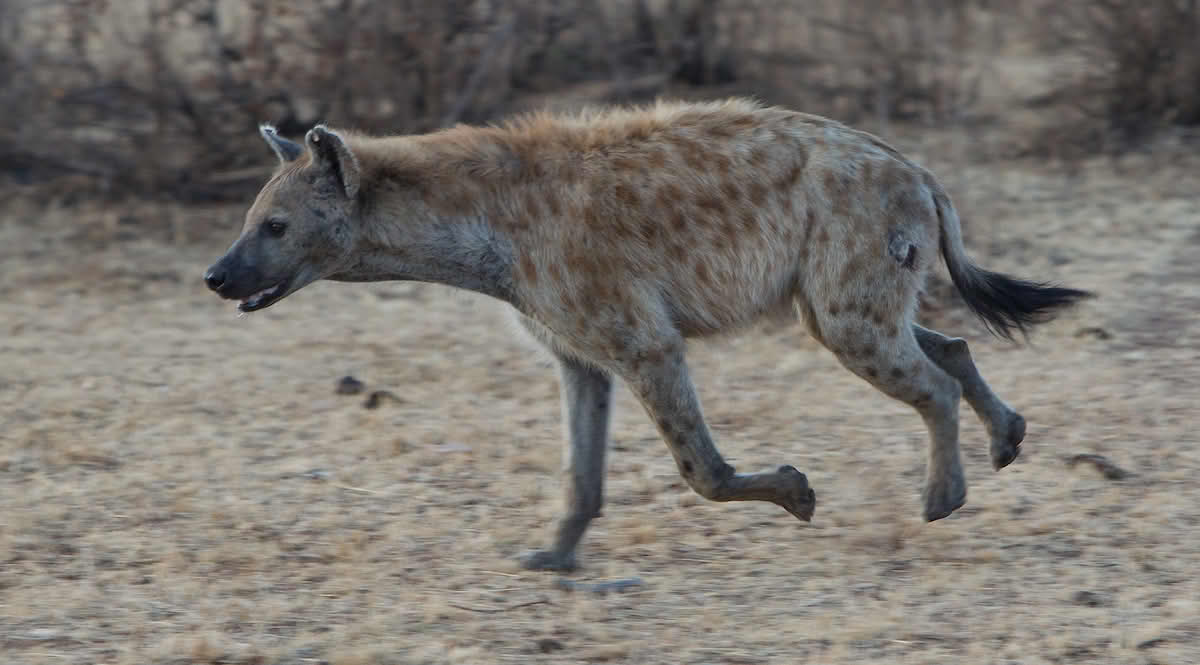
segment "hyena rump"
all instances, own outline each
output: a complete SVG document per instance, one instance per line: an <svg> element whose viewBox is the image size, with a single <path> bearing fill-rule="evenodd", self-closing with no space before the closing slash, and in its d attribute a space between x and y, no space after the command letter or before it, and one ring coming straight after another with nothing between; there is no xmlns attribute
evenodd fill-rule
<svg viewBox="0 0 1200 665"><path fill-rule="evenodd" d="M827 119L735 99L697 104L660 102L648 107L526 116L499 127L458 127L424 135L377 138L315 126L300 146L265 126L260 130L281 164L248 211L240 238L205 274L206 285L247 312L265 308L314 281L420 280L473 290L509 303L527 329L548 346L560 363L566 438L567 511L551 548L522 556L529 569L569 569L576 565L575 550L590 520L600 514L613 376L623 380L656 424L682 475L697 493L713 501L770 501L807 522L816 502L805 475L789 465L758 473L736 473L715 447L685 362L685 340L737 330L767 316L798 315L810 333L853 373L919 412L931 436L923 497L926 520L943 518L965 503L966 489L958 445L958 404L964 398L989 429L992 465L998 470L1013 461L1025 432L1025 420L993 393L974 365L965 343L913 323L921 282L940 254L965 302L998 334L1008 338L1089 293L1027 282L977 268L965 254L957 215L946 192L930 173L878 138Z"/></svg>

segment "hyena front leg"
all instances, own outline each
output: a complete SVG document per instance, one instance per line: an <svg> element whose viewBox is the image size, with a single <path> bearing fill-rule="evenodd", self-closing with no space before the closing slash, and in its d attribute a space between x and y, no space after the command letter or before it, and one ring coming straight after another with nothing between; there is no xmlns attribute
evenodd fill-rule
<svg viewBox="0 0 1200 665"><path fill-rule="evenodd" d="M815 495L803 473L788 465L781 466L775 471L740 474L722 458L713 441L704 419L698 397L691 382L681 342L637 353L634 359L622 364L618 371L656 424L670 451L682 476L693 490L705 498L717 502L740 501L768 501L779 505L801 520L810 522L815 506Z"/></svg>
<svg viewBox="0 0 1200 665"><path fill-rule="evenodd" d="M565 433L564 466L566 489L566 514L558 524L556 537L552 549L527 552L520 557L521 564L529 570L572 570L577 568L576 548L591 520L600 515L603 502L603 483L611 408L612 380L609 374L561 354L556 354L559 361L563 417Z"/></svg>
<svg viewBox="0 0 1200 665"><path fill-rule="evenodd" d="M917 341L926 355L943 370L960 382L965 399L988 429L990 440L990 455L994 469L998 471L1012 462L1019 454L1019 447L1025 435L1026 425L1025 419L996 396L978 371L971 357L966 340L959 338L951 338L913 323L912 328Z"/></svg>

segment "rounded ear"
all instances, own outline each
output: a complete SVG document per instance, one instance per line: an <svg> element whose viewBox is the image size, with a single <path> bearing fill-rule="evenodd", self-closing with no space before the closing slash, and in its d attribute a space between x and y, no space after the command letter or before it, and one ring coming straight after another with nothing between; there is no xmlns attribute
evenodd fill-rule
<svg viewBox="0 0 1200 665"><path fill-rule="evenodd" d="M314 165L327 171L329 175L335 178L344 190L348 198L355 198L359 189L361 173L358 160L340 135L323 125L317 125L308 131L305 137L305 142L312 155Z"/></svg>
<svg viewBox="0 0 1200 665"><path fill-rule="evenodd" d="M285 163L293 161L299 157L303 151L302 146L278 135L276 129L272 126L268 124L261 124L259 130L261 135L278 157L281 163Z"/></svg>

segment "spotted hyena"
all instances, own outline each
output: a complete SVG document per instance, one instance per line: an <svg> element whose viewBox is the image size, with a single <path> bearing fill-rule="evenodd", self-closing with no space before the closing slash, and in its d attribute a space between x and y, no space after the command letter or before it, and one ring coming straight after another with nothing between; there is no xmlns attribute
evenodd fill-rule
<svg viewBox="0 0 1200 665"><path fill-rule="evenodd" d="M965 503L966 487L958 445L958 408L961 395L987 426L994 469L1013 462L1025 433L1025 420L992 392L971 359L966 342L916 325L913 317L924 278L941 255L963 300L999 335L1008 338L1089 293L1033 283L977 268L965 254L954 206L935 176L877 137L824 118L735 98L709 104L660 102L647 107L531 114L496 127L458 127L423 135L376 137L315 126L298 145L264 125L260 131L281 162L247 213L241 235L203 277L210 288L246 312L264 309L316 280L356 281L411 280L440 283L486 294L509 304L525 327L553 353L560 365L566 438L567 509L550 548L523 554L524 566L536 569L571 569L583 531L601 509L613 376L622 379L656 424L683 478L709 501L773 501L801 520L810 521L816 500L804 474L791 466L740 474L718 453L685 361L685 340L738 330L766 317L795 316L849 371L920 413L931 437L923 495L924 519L941 519Z"/></svg>

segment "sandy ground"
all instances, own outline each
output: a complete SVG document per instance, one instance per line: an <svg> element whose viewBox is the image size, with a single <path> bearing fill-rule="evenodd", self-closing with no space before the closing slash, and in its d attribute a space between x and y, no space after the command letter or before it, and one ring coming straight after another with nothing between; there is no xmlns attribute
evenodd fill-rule
<svg viewBox="0 0 1200 665"><path fill-rule="evenodd" d="M896 141L940 172L952 173L972 254L988 267L1096 290L1103 296L1037 331L1031 347L995 341L953 301L945 300L923 320L969 340L978 364L996 391L1030 420L1020 460L998 474L990 471L984 429L964 404L962 437L970 487L967 507L937 524L920 522L919 495L926 435L919 417L844 371L797 327L778 327L695 346L690 354L707 412L725 455L745 470L790 463L807 473L819 497L814 521L806 526L770 504L706 504L687 491L651 425L623 388L619 388L605 513L585 538L578 581L641 578L641 588L606 595L558 590L555 574L522 572L512 556L547 541L561 505L556 373L487 300L429 285L317 283L265 312L242 318L203 288L199 274L232 240L242 210L9 206L0 229L0 650L6 663L756 663L1200 663L1200 489L1196 402L1200 392L1200 194L1194 187L1200 159L1169 147L1114 163L1095 161L1074 174L1032 162L958 163L938 158L936 146L909 139ZM366 395L336 395L334 386L347 373L392 396L367 410ZM1133 475L1116 481L1066 457L1097 452Z"/></svg>

